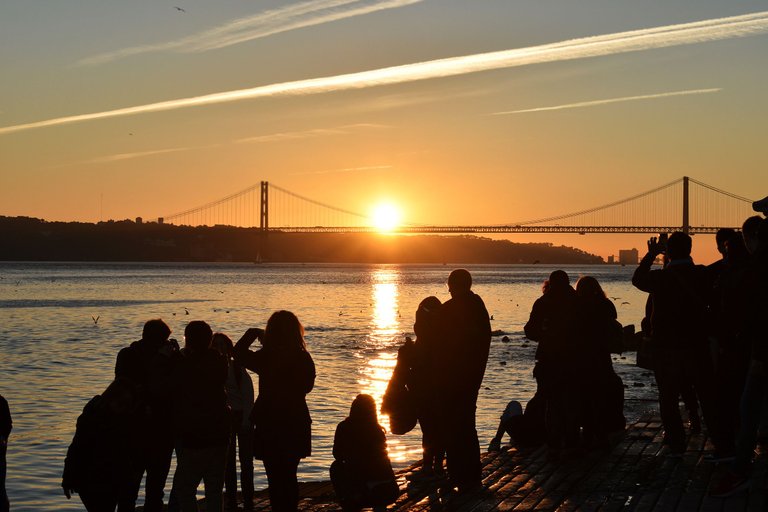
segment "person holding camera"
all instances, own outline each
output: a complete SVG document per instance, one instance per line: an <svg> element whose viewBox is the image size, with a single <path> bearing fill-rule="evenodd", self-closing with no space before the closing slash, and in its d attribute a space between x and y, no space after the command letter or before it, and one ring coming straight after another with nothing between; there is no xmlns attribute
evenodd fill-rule
<svg viewBox="0 0 768 512"><path fill-rule="evenodd" d="M304 341L304 330L296 315L288 311L278 311L271 315L264 330L257 328L248 329L234 347L235 361L247 369L259 375L258 395L251 414L251 419L254 426L254 457L263 461L268 480L271 509L276 512L297 511L299 495L297 473L299 461L311 454L311 420L305 397L314 388L315 366ZM263 347L255 352L249 348L258 338Z"/></svg>
<svg viewBox="0 0 768 512"><path fill-rule="evenodd" d="M714 374L707 339L707 321L709 286L707 267L694 264L691 255L692 242L689 235L676 231L668 239L652 237L648 242L648 252L641 261L632 278L632 282L635 287L652 295L652 308L650 320L655 374L658 388L660 412L669 448L668 456L678 458L684 453L686 445L684 428L679 408L679 398L683 381L691 383L699 399L703 415L718 456L724 456L733 451L732 440L721 439L715 422L714 395ZM669 262L661 269L650 269L659 254L665 254Z"/></svg>
<svg viewBox="0 0 768 512"><path fill-rule="evenodd" d="M125 380L133 384L138 390L137 420L135 437L137 445L132 472L132 494L127 505L130 511L135 504L143 476L146 472L145 497L144 511L153 512L162 510L165 485L170 468L174 445L170 402L171 398L167 386L171 370L170 359L165 356L178 352L179 348L176 340L170 340L171 329L162 319L151 319L145 323L141 339L120 350L117 357L115 369L115 378Z"/></svg>

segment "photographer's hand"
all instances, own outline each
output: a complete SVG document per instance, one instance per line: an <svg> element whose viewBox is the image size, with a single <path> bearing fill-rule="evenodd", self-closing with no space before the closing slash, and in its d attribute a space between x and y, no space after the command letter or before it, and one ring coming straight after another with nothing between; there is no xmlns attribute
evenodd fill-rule
<svg viewBox="0 0 768 512"><path fill-rule="evenodd" d="M655 257L664 252L665 248L663 243L662 243L655 237L651 237L647 243L648 249L648 253Z"/></svg>

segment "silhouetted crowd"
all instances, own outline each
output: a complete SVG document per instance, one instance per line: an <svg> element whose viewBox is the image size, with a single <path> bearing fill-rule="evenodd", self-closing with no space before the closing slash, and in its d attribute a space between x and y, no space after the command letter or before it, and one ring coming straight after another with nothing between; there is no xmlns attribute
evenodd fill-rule
<svg viewBox="0 0 768 512"><path fill-rule="evenodd" d="M649 339L648 349L658 388L660 412L665 431L664 440L669 458L681 458L686 450L687 440L679 406L680 396L686 403L692 432L700 428L697 413L699 406L714 450L708 457L713 462L731 461L730 471L710 488L710 495L724 497L745 490L749 485L749 472L763 415L768 412L768 327L766 323L768 280L768 221L759 215L745 220L740 233L730 229L720 229L715 240L723 258L710 266L695 265L690 256L692 245L691 237L682 232L649 240L647 253L634 273L632 281L637 288L649 293L645 330ZM768 207L765 200L755 203L755 210L765 213ZM653 262L660 256L664 259L662 269L652 269Z"/></svg>
<svg viewBox="0 0 768 512"><path fill-rule="evenodd" d="M176 453L176 466L168 499L168 511L197 511L197 487L204 483L206 511L234 509L238 503L236 463L239 459L241 499L245 510L254 508L253 458L261 460L267 477L270 505L274 511L296 511L299 503L298 464L311 454L311 419L305 396L314 389L315 366L305 344L303 327L294 313L279 310L270 317L265 328L249 328L235 345L225 333L215 333L205 321L189 321L184 331L184 348L170 338L171 330L160 318L145 322L141 339L118 352L114 380L103 393L88 401L77 421L75 434L66 456L62 485L67 499L76 492L88 511L134 511L143 478L145 482L144 511L162 511L172 456ZM476 401L488 357L491 335L489 316L481 298L471 291L471 274L462 268L451 273L448 282L451 299L442 304L434 296L424 302L417 313L418 339L400 350L408 361L408 401L422 422L433 469L442 473L444 453L449 475L443 494L463 492L480 486L480 451L475 422ZM336 429L330 475L338 499L344 511L356 511L369 506L379 510L394 502L400 493L386 449L385 431L378 422L375 400L369 395L360 394L353 400L349 415ZM258 374L258 392L255 401L252 381L246 370ZM257 351L250 348L257 340L262 345Z"/></svg>
<svg viewBox="0 0 768 512"><path fill-rule="evenodd" d="M225 333L215 333L205 321L189 321L184 331L184 348L171 338L171 330L160 318L145 322L141 339L118 352L113 383L85 405L65 460L62 486L67 499L76 492L88 511L134 511L142 480L146 480L144 511L162 511L172 457L177 456L168 499L168 511L197 511L197 487L203 482L208 512L236 508L239 460L241 500L245 511L254 508L254 458L263 461L271 507L276 511L296 511L299 505L298 464L311 454L311 420L305 397L314 387L316 368L305 343L303 327L294 313L279 310L270 317L264 329L249 328L235 344ZM705 268L691 260L692 237L681 232L648 240L648 251L633 274L632 284L649 294L641 350L655 373L667 457L682 458L688 441L679 403L684 397L691 431L700 431L699 406L713 447L712 461L732 460L730 471L709 492L724 497L747 488L754 449L768 411L768 220L758 216L747 219L740 231L721 229L716 240L723 259ZM566 271L551 272L525 326L526 337L537 342L533 372L538 388L524 409L516 399L508 403L488 450L499 450L505 432L518 447L546 446L548 461L555 462L607 450L625 426L623 384L613 368L611 354L622 351L624 333L614 305L594 277L582 276L573 287ZM449 301L429 297L420 302L415 315L415 340L407 339L398 352L397 363L381 404L393 434L404 434L419 424L423 435L423 465L410 479L436 482L442 499L482 489L480 447L475 421L476 402L488 359L491 337L490 317L482 299L472 291L471 273L459 268L448 276ZM344 511L382 510L397 499L399 490L386 449L386 434L378 421L375 399L362 393L353 400L348 417L336 427L330 476L337 498ZM10 509L5 489L5 455L12 424L7 402L0 396L0 512ZM249 371L258 374L258 392L255 396ZM765 214L765 199L754 207ZM652 267L661 256L662 268Z"/></svg>

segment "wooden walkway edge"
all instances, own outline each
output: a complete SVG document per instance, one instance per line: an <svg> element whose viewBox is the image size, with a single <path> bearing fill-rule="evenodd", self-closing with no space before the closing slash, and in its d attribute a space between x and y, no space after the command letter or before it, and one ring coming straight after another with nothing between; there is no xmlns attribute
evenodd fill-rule
<svg viewBox="0 0 768 512"><path fill-rule="evenodd" d="M613 445L611 450L557 463L547 461L545 449L521 450L511 447L482 455L483 485L476 493L440 500L437 491L439 483L412 482L408 477L421 466L417 463L397 473L401 493L395 504L388 506L387 511L427 512L440 510L466 512L579 511L737 512L768 511L766 459L761 455L756 461L749 491L729 498L714 498L707 495L708 487L727 470L727 464L714 464L704 459L711 449L704 433L691 435L683 458L667 458L662 443L662 426L658 418L646 416L628 428ZM314 512L339 511L330 482L306 482L301 484L299 509ZM269 511L267 491L259 491L254 501L254 511Z"/></svg>

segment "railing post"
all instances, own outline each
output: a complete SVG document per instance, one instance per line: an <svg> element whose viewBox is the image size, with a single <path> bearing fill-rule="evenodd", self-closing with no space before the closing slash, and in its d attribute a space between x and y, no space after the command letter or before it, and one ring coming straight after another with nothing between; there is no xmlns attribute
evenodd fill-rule
<svg viewBox="0 0 768 512"><path fill-rule="evenodd" d="M685 176L683 178L683 201L682 224L682 232L688 234L690 229L689 212L689 177Z"/></svg>

